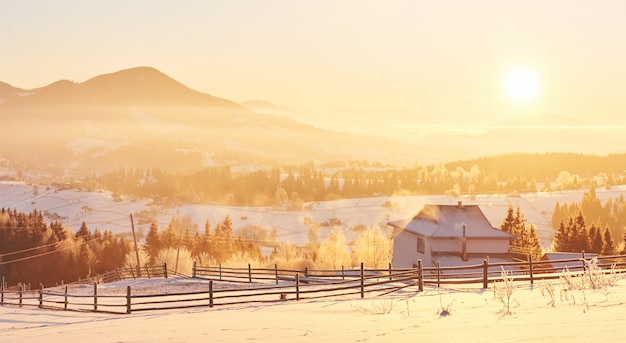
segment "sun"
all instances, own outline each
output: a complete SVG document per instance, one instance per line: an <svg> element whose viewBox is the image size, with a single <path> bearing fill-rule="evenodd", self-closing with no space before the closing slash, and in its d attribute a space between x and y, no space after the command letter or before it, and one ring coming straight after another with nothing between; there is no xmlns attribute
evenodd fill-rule
<svg viewBox="0 0 626 343"><path fill-rule="evenodd" d="M509 71L505 80L504 89L506 97L516 104L526 104L532 102L537 96L539 89L539 80L537 75L533 70L526 68L516 68Z"/></svg>

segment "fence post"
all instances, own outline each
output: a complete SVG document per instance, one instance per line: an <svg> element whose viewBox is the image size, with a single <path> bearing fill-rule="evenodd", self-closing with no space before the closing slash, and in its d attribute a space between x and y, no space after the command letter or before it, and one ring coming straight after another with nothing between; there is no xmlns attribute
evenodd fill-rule
<svg viewBox="0 0 626 343"><path fill-rule="evenodd" d="M221 282L222 278L222 267L220 262L219 267L219 279Z"/></svg>
<svg viewBox="0 0 626 343"><path fill-rule="evenodd" d="M299 295L299 274L297 274L295 275L296 289L296 299L298 302L300 298Z"/></svg>
<svg viewBox="0 0 626 343"><path fill-rule="evenodd" d="M144 268L145 268L148 279L150 279L150 272L147 264L148 263L144 264Z"/></svg>
<svg viewBox="0 0 626 343"><path fill-rule="evenodd" d="M69 286L65 285L64 296L64 310L67 310L68 306L68 287Z"/></svg>
<svg viewBox="0 0 626 343"><path fill-rule="evenodd" d="M418 291L422 292L424 289L423 271L423 267L422 260L420 259L418 259Z"/></svg>
<svg viewBox="0 0 626 343"><path fill-rule="evenodd" d="M22 284L20 282L19 289L19 306L21 309L22 305L23 292L23 288L24 288Z"/></svg>
<svg viewBox="0 0 626 343"><path fill-rule="evenodd" d="M94 282L93 287L94 285L94 311L97 311L97 283Z"/></svg>
<svg viewBox="0 0 626 343"><path fill-rule="evenodd" d="M39 308L41 309L43 306L43 286L40 282L39 299Z"/></svg>
<svg viewBox="0 0 626 343"><path fill-rule="evenodd" d="M361 262L360 267L360 284L361 298L364 298L364 264L365 263Z"/></svg>
<svg viewBox="0 0 626 343"><path fill-rule="evenodd" d="M129 314L131 313L131 286L127 286L126 304L126 313Z"/></svg>
<svg viewBox="0 0 626 343"><path fill-rule="evenodd" d="M307 277L308 277L308 267L305 266L304 271L304 276Z"/></svg>
<svg viewBox="0 0 626 343"><path fill-rule="evenodd" d="M530 284L533 285L534 283L533 267L533 263L532 254L529 254L528 256L529 264L529 268Z"/></svg>
<svg viewBox="0 0 626 343"><path fill-rule="evenodd" d="M342 280L345 280L345 272L343 264L341 268L342 270Z"/></svg>
<svg viewBox="0 0 626 343"><path fill-rule="evenodd" d="M213 306L213 280L210 280L209 283L209 307L212 308Z"/></svg>
<svg viewBox="0 0 626 343"><path fill-rule="evenodd" d="M252 279L251 266L249 262L248 265L248 275L249 283L252 283Z"/></svg>
<svg viewBox="0 0 626 343"><path fill-rule="evenodd" d="M389 270L389 279L391 282L392 278L392 266L391 261L388 266Z"/></svg>
<svg viewBox="0 0 626 343"><path fill-rule="evenodd" d="M279 282L278 277L278 271L277 264L275 264L275 272L276 284L280 283Z"/></svg>
<svg viewBox="0 0 626 343"><path fill-rule="evenodd" d="M440 288L440 275L441 277L440 268L440 262L441 261L437 260L437 287Z"/></svg>
<svg viewBox="0 0 626 343"><path fill-rule="evenodd" d="M488 288L488 263L487 259L484 259L483 264L483 288Z"/></svg>
<svg viewBox="0 0 626 343"><path fill-rule="evenodd" d="M581 253L582 262L583 272L587 269L586 267L585 252L586 251L582 250Z"/></svg>
<svg viewBox="0 0 626 343"><path fill-rule="evenodd" d="M163 268L164 274L164 278L166 278L167 280L168 276L167 264L164 261Z"/></svg>
<svg viewBox="0 0 626 343"><path fill-rule="evenodd" d="M4 305L4 277L3 275L2 285L0 285L0 305Z"/></svg>
<svg viewBox="0 0 626 343"><path fill-rule="evenodd" d="M192 277L195 278L196 278L196 261L193 262L192 273Z"/></svg>

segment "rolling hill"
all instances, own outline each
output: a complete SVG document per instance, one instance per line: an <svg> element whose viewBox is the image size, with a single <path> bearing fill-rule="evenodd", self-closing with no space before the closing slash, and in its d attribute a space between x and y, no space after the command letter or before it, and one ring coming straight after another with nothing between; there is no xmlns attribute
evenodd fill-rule
<svg viewBox="0 0 626 343"><path fill-rule="evenodd" d="M417 158L416 149L408 144L382 138L328 131L302 123L285 116L257 112L231 101L193 90L156 69L148 67L137 67L95 77L80 83L64 80L31 90L24 90L0 83L0 115L5 133L0 139L0 157L20 163L26 168L40 168L75 173L124 168L160 168L170 170L193 170L212 165L268 165L360 159L390 163L413 163Z"/></svg>

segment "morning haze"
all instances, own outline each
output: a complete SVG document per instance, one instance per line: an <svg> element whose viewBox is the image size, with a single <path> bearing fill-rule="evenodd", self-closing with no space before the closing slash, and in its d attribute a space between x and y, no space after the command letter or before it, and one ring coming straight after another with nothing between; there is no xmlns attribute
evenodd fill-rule
<svg viewBox="0 0 626 343"><path fill-rule="evenodd" d="M476 156L512 151L576 151L601 154L620 151L621 138L612 128L626 124L621 116L626 108L622 95L626 49L614 43L626 34L619 15L623 3L607 2L596 4L566 1L513 3L492 1L434 4L415 1L318 3L252 2L248 1L225 4L197 3L176 4L136 1L131 4L89 4L64 0L59 3L15 3L3 6L0 44L3 48L3 62L0 68L0 80L28 91L65 79L79 84L95 76L141 66L152 66L191 89L238 103L261 99L293 110L286 114L292 119L322 129L395 138L433 149L436 157L414 156L420 162L445 161L469 155ZM539 87L531 101L517 102L507 95L507 75L520 68L532 71ZM495 149L491 137L511 137ZM589 136L587 147L576 143L581 135ZM546 120L552 124L545 130L528 129L526 125L545 127ZM600 142L598 137L608 137L611 142ZM453 150L461 146L466 150L459 154ZM153 102L161 96L153 93ZM526 137L535 137L530 145Z"/></svg>
<svg viewBox="0 0 626 343"><path fill-rule="evenodd" d="M110 311L142 322L140 330L122 319L100 331L96 340L195 341L209 337L226 341L291 339L297 341L404 340L447 341L583 341L618 336L626 259L626 118L626 48L625 1L355 1L195 1L144 0L95 2L26 0L0 4L0 326L10 340L93 339L92 325L110 325ZM570 256L576 270L549 268L555 256ZM42 324L42 310L75 309L78 316L58 315ZM153 316L135 316L136 311L163 311L168 325L154 325ZM221 276L223 271L244 277L235 283ZM354 294L372 301L372 306L351 300ZM253 281L254 269L267 276ZM81 317L88 310L104 317Z"/></svg>

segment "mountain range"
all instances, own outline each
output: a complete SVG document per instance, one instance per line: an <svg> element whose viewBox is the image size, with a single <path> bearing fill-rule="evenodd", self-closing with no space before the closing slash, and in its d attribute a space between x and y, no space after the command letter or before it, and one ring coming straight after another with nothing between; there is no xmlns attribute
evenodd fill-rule
<svg viewBox="0 0 626 343"><path fill-rule="evenodd" d="M603 154L624 152L626 138L621 127L614 125L595 125L563 115L546 115L504 118L491 123L472 118L459 122L448 118L428 116L402 111L378 109L340 109L323 112L306 111L257 100L240 103L194 90L152 67L136 67L94 77L84 82L61 80L40 88L23 89L0 81L0 119L3 125L0 140L0 164L10 164L26 170L45 169L57 173L80 174L123 168L158 168L171 171L191 171L212 166L235 166L249 170L261 166L296 165L311 162L336 166L338 161L367 161L390 165L427 164L513 152L565 152Z"/></svg>
<svg viewBox="0 0 626 343"><path fill-rule="evenodd" d="M77 172L108 170L119 168L162 168L168 170L192 170L213 165L265 165L317 163L345 160L364 160L388 163L410 163L418 158L415 147L405 143L378 137L329 131L309 124L304 124L284 115L262 113L232 101L196 91L151 67L137 67L95 77L80 83L67 80L61 80L40 88L26 90L0 82L0 119L3 124L4 134L0 136L0 153L5 159L28 167Z"/></svg>

